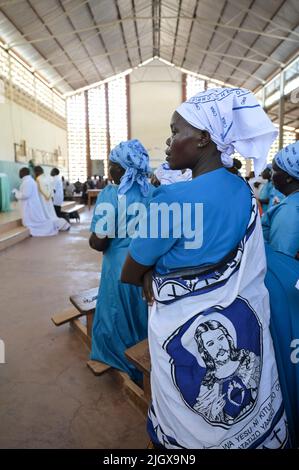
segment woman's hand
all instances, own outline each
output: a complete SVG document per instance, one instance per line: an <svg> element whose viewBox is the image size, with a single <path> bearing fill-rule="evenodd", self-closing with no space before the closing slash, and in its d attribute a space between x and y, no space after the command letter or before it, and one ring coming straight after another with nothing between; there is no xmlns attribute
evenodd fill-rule
<svg viewBox="0 0 299 470"><path fill-rule="evenodd" d="M108 247L109 243L109 239L108 237L102 238L96 237L98 236L94 233L93 232L90 236L89 240L89 244L91 248L95 250L100 252L104 252Z"/></svg>
<svg viewBox="0 0 299 470"><path fill-rule="evenodd" d="M143 277L143 296L144 300L146 300L149 305L152 306L155 299L154 300L154 295L152 285L152 276L153 270L151 269L145 273Z"/></svg>

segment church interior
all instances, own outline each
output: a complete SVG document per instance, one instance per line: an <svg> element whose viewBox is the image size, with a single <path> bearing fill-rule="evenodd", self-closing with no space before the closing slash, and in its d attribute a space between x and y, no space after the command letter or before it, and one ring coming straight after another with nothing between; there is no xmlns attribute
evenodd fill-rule
<svg viewBox="0 0 299 470"><path fill-rule="evenodd" d="M93 347L100 284L104 289L102 268L107 248L92 249L91 226L100 196L112 186L109 157L121 142L139 139L148 156L149 180L167 159L165 153L171 117L180 104L201 93L211 96L222 88L231 93L239 89L250 90L256 106L268 116L276 136L269 148L264 164L270 168L279 151L299 141L299 4L294 0L277 0L269 2L253 0L0 0L0 443L0 449L145 449L157 446L147 429L147 412L151 402L151 356L147 337L130 343L124 352L129 369L95 358ZM261 212L265 200L256 193L267 181L254 172L254 162L236 151L233 155L238 161L237 175L250 182ZM297 288L292 284L297 310L290 339L295 342L299 326L299 205L297 205L296 233L298 250L293 257ZM25 179L35 195L38 207L30 208L22 190ZM108 314L113 295L107 289L105 304L101 306ZM298 396L289 399L299 414ZM162 445L171 447L171 440L163 440ZM298 181L292 172L296 194ZM293 434L299 437L298 421ZM297 389L299 393L299 375L297 366Z"/></svg>

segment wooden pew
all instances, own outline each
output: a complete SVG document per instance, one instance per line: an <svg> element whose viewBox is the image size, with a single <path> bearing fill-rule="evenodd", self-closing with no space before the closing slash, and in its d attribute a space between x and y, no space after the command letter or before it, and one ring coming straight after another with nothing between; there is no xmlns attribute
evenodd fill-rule
<svg viewBox="0 0 299 470"><path fill-rule="evenodd" d="M95 311L98 292L98 287L84 291L79 294L73 295L68 298L74 307L53 315L52 320L55 325L58 326L69 323L89 349L91 349L92 327L93 319ZM111 367L108 365L98 361L88 360L87 365L95 375L100 375Z"/></svg>
<svg viewBox="0 0 299 470"><path fill-rule="evenodd" d="M75 204L75 205L69 208L67 207L62 207L61 212L68 221L70 221L70 219L74 218L78 221L80 221L80 216L79 214L84 211L85 207L83 204Z"/></svg>
<svg viewBox="0 0 299 470"><path fill-rule="evenodd" d="M151 369L150 357L148 341L149 340L145 339L125 351L125 355L130 362L143 374L143 391L145 400L146 400L148 404L151 398L150 381L150 367Z"/></svg>

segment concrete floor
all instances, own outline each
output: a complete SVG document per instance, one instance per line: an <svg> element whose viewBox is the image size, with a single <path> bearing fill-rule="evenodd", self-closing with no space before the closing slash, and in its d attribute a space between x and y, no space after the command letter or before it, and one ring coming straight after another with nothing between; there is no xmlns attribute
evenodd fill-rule
<svg viewBox="0 0 299 470"><path fill-rule="evenodd" d="M145 428L145 419L127 400L111 370L99 377L95 377L86 366L89 351L68 326L55 327L51 321L52 314L70 306L67 298L76 292L97 286L101 259L97 253L90 249L87 242L88 237L89 217L85 212L79 225L73 224L70 232L47 238L30 238L0 253L0 338L5 342L6 364L0 364L0 448L104 448L108 449L145 448L148 440Z"/></svg>

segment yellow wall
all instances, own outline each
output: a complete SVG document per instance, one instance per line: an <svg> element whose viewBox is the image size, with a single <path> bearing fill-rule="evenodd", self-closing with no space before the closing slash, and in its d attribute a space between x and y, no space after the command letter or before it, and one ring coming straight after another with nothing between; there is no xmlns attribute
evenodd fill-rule
<svg viewBox="0 0 299 470"><path fill-rule="evenodd" d="M21 140L25 140L28 148L34 148L48 152L52 152L60 146L62 155L67 157L67 131L44 119L38 115L7 99L0 103L0 160L14 162L14 143L20 143Z"/></svg>

